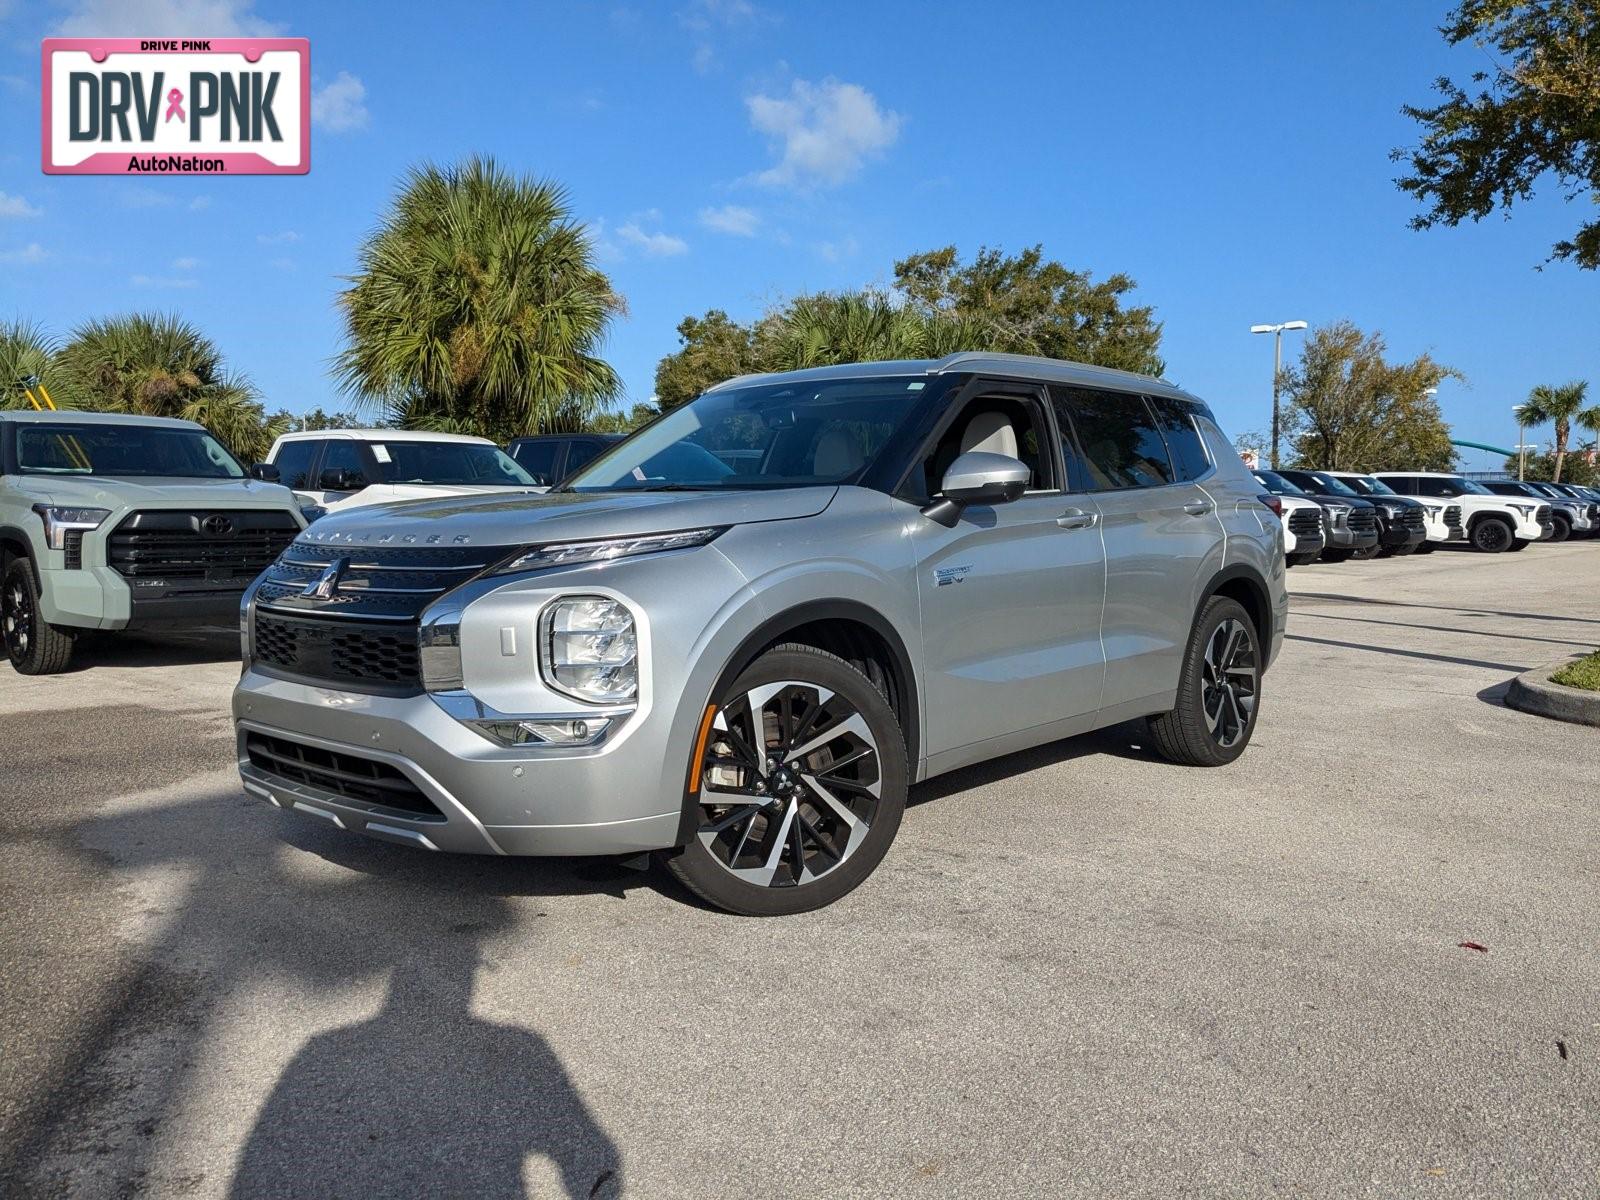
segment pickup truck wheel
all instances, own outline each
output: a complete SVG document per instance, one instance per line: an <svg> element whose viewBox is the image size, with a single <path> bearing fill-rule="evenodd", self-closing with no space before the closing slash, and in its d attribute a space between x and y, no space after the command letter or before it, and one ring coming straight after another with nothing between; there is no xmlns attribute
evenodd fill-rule
<svg viewBox="0 0 1600 1200"><path fill-rule="evenodd" d="M1351 559L1359 561L1371 560L1379 556L1382 547L1376 543L1370 546L1358 548L1349 552Z"/></svg>
<svg viewBox="0 0 1600 1200"><path fill-rule="evenodd" d="M1236 760L1248 744L1259 712L1262 656L1252 618L1237 601L1216 595L1205 603L1195 624L1184 656L1175 709L1148 720L1150 731L1160 753L1175 763L1197 766L1221 766Z"/></svg>
<svg viewBox="0 0 1600 1200"><path fill-rule="evenodd" d="M1416 546L1414 553L1419 554L1428 554L1434 552L1435 548L1435 543L1431 541L1423 541Z"/></svg>
<svg viewBox="0 0 1600 1200"><path fill-rule="evenodd" d="M1515 552L1523 550L1533 543L1529 539L1514 538L1511 545L1505 549L1509 552Z"/></svg>
<svg viewBox="0 0 1600 1200"><path fill-rule="evenodd" d="M1565 542L1571 535L1571 524L1567 518L1559 514L1552 517L1553 526L1552 541L1557 542Z"/></svg>
<svg viewBox="0 0 1600 1200"><path fill-rule="evenodd" d="M1469 536L1471 543L1476 550L1487 553L1500 553L1510 548L1515 539L1512 527L1508 522L1498 517L1484 517L1473 526Z"/></svg>
<svg viewBox="0 0 1600 1200"><path fill-rule="evenodd" d="M1327 549L1321 552L1321 557L1324 562L1335 563L1341 563L1349 560L1355 552L1345 549Z"/></svg>
<svg viewBox="0 0 1600 1200"><path fill-rule="evenodd" d="M766 652L716 698L703 748L691 766L695 831L685 849L666 861L670 871L694 893L719 908L745 915L788 915L828 905L861 884L880 862L894 839L904 809L909 776L904 738L890 704L867 677L840 658L809 646L785 643Z"/></svg>
<svg viewBox="0 0 1600 1200"><path fill-rule="evenodd" d="M66 669L72 654L73 636L70 632L45 622L40 612L39 596L31 564L26 558L16 558L10 565L0 583L0 631L7 655L18 673L26 675L44 675L58 673Z"/></svg>

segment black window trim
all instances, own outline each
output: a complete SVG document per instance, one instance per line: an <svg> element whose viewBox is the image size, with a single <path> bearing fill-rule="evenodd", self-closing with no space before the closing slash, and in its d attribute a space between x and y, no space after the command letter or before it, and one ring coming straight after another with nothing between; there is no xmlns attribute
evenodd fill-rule
<svg viewBox="0 0 1600 1200"><path fill-rule="evenodd" d="M1046 382L1021 378L984 375L970 377L964 385L950 390L938 418L906 460L895 485L889 492L893 498L920 505L928 503L933 497L921 495L922 489L912 485L913 477L971 401L989 395L1029 400L1038 405L1044 421L1042 433L1051 444L1040 448L1041 468L1048 462L1055 488L1025 490L1024 497L1075 495L1064 486L1068 482L1061 453L1061 446Z"/></svg>
<svg viewBox="0 0 1600 1200"><path fill-rule="evenodd" d="M1178 468L1178 462L1167 434L1167 430L1163 428L1160 409L1157 405L1157 399L1170 403L1189 423L1195 435L1207 464L1207 470L1191 479L1175 479L1173 483L1159 486L1176 486L1182 484L1199 484L1215 475L1218 468L1210 447L1196 421L1194 412L1191 406L1173 397L1158 397L1148 393L1142 393L1149 409L1157 422L1157 427L1167 448L1169 463L1176 475Z"/></svg>

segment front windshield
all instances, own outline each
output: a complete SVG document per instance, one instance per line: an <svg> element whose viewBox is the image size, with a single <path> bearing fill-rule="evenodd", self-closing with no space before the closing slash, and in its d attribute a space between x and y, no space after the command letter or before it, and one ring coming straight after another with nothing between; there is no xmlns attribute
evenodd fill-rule
<svg viewBox="0 0 1600 1200"><path fill-rule="evenodd" d="M535 480L504 452L491 444L439 441L395 440L370 444L384 483L393 484L512 486L535 486Z"/></svg>
<svg viewBox="0 0 1600 1200"><path fill-rule="evenodd" d="M1359 476L1344 480L1363 495L1399 496L1394 490L1377 478L1369 476Z"/></svg>
<svg viewBox="0 0 1600 1200"><path fill-rule="evenodd" d="M607 491L718 490L814 486L853 482L870 466L916 406L948 383L920 376L839 378L801 382L761 383L710 392L679 408L613 448L568 480L562 490L582 492Z"/></svg>
<svg viewBox="0 0 1600 1200"><path fill-rule="evenodd" d="M1304 491L1292 482L1275 472L1264 470L1259 470L1254 472L1256 478L1267 488L1270 493L1280 495L1305 495Z"/></svg>
<svg viewBox="0 0 1600 1200"><path fill-rule="evenodd" d="M246 476L242 466L217 440L201 429L133 424L81 423L51 424L19 423L16 438L17 469L24 474L83 476L237 479Z"/></svg>
<svg viewBox="0 0 1600 1200"><path fill-rule="evenodd" d="M1358 497L1362 494L1337 477L1321 472L1311 473L1311 478L1317 481L1329 493L1347 497Z"/></svg>
<svg viewBox="0 0 1600 1200"><path fill-rule="evenodd" d="M1482 485L1461 477L1445 477L1444 482L1456 488L1460 491L1471 494L1494 495L1491 491Z"/></svg>

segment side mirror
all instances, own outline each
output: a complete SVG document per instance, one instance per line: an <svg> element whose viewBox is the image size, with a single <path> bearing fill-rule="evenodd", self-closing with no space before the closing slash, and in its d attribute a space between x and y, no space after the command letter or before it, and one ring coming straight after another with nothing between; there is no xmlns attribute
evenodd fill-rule
<svg viewBox="0 0 1600 1200"><path fill-rule="evenodd" d="M354 491L366 486L366 480L360 472L341 468L331 468L320 472L319 489L327 491Z"/></svg>
<svg viewBox="0 0 1600 1200"><path fill-rule="evenodd" d="M257 463L248 468L250 477L263 482L276 483L280 481L281 477L280 469L275 465L270 463Z"/></svg>
<svg viewBox="0 0 1600 1200"><path fill-rule="evenodd" d="M957 457L945 473L941 486L942 496L921 510L924 515L947 528L954 526L962 509L971 504L992 505L1014 501L1024 494L1032 472L1026 464L1011 456L982 451L970 451Z"/></svg>

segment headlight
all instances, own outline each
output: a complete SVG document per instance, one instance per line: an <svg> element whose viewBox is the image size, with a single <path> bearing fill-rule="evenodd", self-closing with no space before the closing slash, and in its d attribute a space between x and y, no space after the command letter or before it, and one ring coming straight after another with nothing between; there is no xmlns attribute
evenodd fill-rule
<svg viewBox="0 0 1600 1200"><path fill-rule="evenodd" d="M1525 516L1533 514L1537 509L1537 505L1527 504L1519 504L1513 503L1508 506Z"/></svg>
<svg viewBox="0 0 1600 1200"><path fill-rule="evenodd" d="M59 507L61 506L33 505L33 510L40 516L44 525L47 544L52 550L64 550L66 536L69 531L89 531L97 528L110 516L110 511L99 508Z"/></svg>
<svg viewBox="0 0 1600 1200"><path fill-rule="evenodd" d="M620 602L602 596L572 596L555 601L546 608L540 620L540 668L547 684L568 696L590 703L613 703L634 698L638 689L637 634L632 612Z"/></svg>
<svg viewBox="0 0 1600 1200"><path fill-rule="evenodd" d="M714 527L645 536L559 543L540 546L519 554L496 567L494 573L499 574L537 570L543 568L612 560L619 558L704 545L720 534L723 529Z"/></svg>
<svg viewBox="0 0 1600 1200"><path fill-rule="evenodd" d="M1338 505L1330 505L1327 510L1331 522L1336 525L1342 523L1350 511L1348 506Z"/></svg>
<svg viewBox="0 0 1600 1200"><path fill-rule="evenodd" d="M1403 515L1403 508L1399 506L1384 505L1383 509L1386 516L1391 519L1397 519Z"/></svg>

